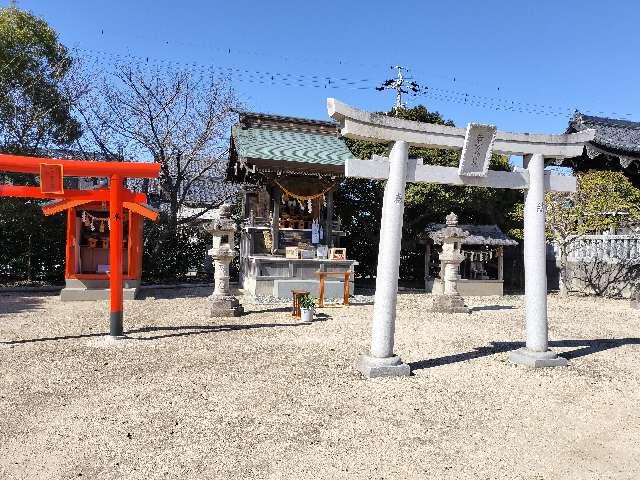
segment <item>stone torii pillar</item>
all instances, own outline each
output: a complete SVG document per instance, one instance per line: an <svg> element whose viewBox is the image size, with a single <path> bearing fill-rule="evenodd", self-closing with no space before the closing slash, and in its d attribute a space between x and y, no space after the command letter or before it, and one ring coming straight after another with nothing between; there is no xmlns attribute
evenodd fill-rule
<svg viewBox="0 0 640 480"><path fill-rule="evenodd" d="M576 191L576 178L544 172L544 158L563 158L581 155L584 144L594 138L595 130L587 130L574 134L555 135L535 134L521 134L498 131L491 125L469 124L466 129L400 119L363 111L329 98L327 102L328 113L340 124L340 134L350 138L378 142L395 143L389 159L375 156L370 160L346 160L345 176L373 179L387 179L382 216L378 273L372 330L372 342L369 354L360 357L355 367L366 376L409 375L409 369L393 351L396 314L397 277L401 235L402 219L404 207L404 186L407 181L517 189L529 189L525 206L526 326L526 347L514 353L511 358L513 362L535 367L565 365L566 361L548 350L547 334L546 283L544 225L544 191ZM459 168L425 165L419 160L408 160L407 152L408 144L423 147L462 150ZM524 156L527 169L512 172L494 171L488 169L492 153Z"/></svg>
<svg viewBox="0 0 640 480"><path fill-rule="evenodd" d="M567 365L567 360L558 356L548 348L547 289L545 223L544 180L544 156L536 154L525 157L525 165L529 173L529 186L527 190L524 209L524 244L526 331L526 346L512 353L510 357L511 361L515 363L534 367L563 366Z"/></svg>
<svg viewBox="0 0 640 480"><path fill-rule="evenodd" d="M389 176L385 187L381 222L380 241L378 256L374 309L371 332L371 347L369 353L360 355L355 367L364 375L369 378L383 376L404 376L410 374L410 367L394 354L394 342L400 256L400 249L396 247L401 244L408 151L408 144L403 141L397 141L391 151L389 165Z"/></svg>

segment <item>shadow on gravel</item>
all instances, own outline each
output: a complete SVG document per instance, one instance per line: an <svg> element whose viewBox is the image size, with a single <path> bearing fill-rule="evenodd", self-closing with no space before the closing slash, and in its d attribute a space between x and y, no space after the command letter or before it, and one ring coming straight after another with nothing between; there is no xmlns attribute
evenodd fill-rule
<svg viewBox="0 0 640 480"><path fill-rule="evenodd" d="M42 304L44 303L43 296L51 296L59 294L57 293L39 293L32 295L15 295L17 294L0 295L0 315L19 313L24 311L41 310L43 309Z"/></svg>
<svg viewBox="0 0 640 480"><path fill-rule="evenodd" d="M207 334L222 332L259 329L267 328L307 326L310 323L295 322L297 323L274 323L252 324L205 325L169 326L152 326L132 329L125 331L125 335L133 340L144 341L155 340L165 338ZM17 340L0 342L0 344L9 345L14 345L53 341L59 341L100 337L107 335L107 332L99 332L74 335L70 335ZM136 334L152 334L148 336L139 336Z"/></svg>
<svg viewBox="0 0 640 480"><path fill-rule="evenodd" d="M561 356L569 360L612 349L628 345L640 345L640 338L625 338L621 339L600 339L568 340L550 341L548 346L558 348L578 348L560 353ZM515 350L524 346L524 342L492 342L491 346L481 347L475 348L471 351L442 357L411 362L409 364L411 371L436 367L475 359L503 352Z"/></svg>
<svg viewBox="0 0 640 480"><path fill-rule="evenodd" d="M517 307L510 305L487 305L485 306L480 306L472 307L470 308L472 312L479 311L490 311L509 310L514 309Z"/></svg>
<svg viewBox="0 0 640 480"><path fill-rule="evenodd" d="M244 316L252 314L269 313L289 312L290 313L292 309L292 307L288 306L281 306L277 307L273 306L275 307L261 309L259 310L247 310L244 312Z"/></svg>
<svg viewBox="0 0 640 480"><path fill-rule="evenodd" d="M182 326L161 326L145 327L138 329L134 329L125 333L128 335L135 334L154 333L161 332L158 334L147 336L137 336L131 337L137 340L145 341L166 338L187 336L222 332L282 327L294 327L305 326L309 324L298 322L296 323L275 323L253 324L204 325Z"/></svg>

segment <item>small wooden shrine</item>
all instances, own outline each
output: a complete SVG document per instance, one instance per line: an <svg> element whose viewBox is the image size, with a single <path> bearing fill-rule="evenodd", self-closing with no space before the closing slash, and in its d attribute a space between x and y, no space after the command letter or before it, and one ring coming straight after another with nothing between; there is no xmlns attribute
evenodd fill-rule
<svg viewBox="0 0 640 480"><path fill-rule="evenodd" d="M93 202L71 207L57 199L43 208L45 214L52 214L66 209L67 219L66 240L65 287L61 292L61 301L109 299L110 238L109 205L105 202ZM134 299L141 281L143 244L143 216L125 207L123 213L122 255L123 271L123 299Z"/></svg>
<svg viewBox="0 0 640 480"><path fill-rule="evenodd" d="M232 129L227 179L242 185L242 223L240 237L240 285L247 294L290 297L293 289L305 289L317 296L319 292L319 272L352 272L357 262L348 258L348 253L337 249L344 234L333 207L333 195L339 181L343 178L345 161L353 157L343 140L338 137L337 124L331 122L244 112ZM343 281L338 278L326 281L325 297L343 298ZM349 289L353 292L353 281Z"/></svg>
<svg viewBox="0 0 640 480"><path fill-rule="evenodd" d="M459 272L460 277L457 281L457 288L462 296L476 296L503 295L504 271L504 247L517 246L518 242L510 238L496 225L458 225L462 229L470 234L462 240L461 253L465 259L460 263ZM425 244L425 288L428 293L443 294L444 282L444 265L438 258L441 247L441 240L436 233L447 225L431 223L425 228L426 238L422 240Z"/></svg>

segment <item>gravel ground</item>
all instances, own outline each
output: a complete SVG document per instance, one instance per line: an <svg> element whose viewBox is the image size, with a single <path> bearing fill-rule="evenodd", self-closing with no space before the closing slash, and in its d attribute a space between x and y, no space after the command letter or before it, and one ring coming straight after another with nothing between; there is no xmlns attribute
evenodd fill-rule
<svg viewBox="0 0 640 480"><path fill-rule="evenodd" d="M371 304L321 310L322 319L311 324L293 322L283 305L244 304L249 313L240 318L210 319L206 297L147 298L125 303L125 323L132 339L110 346L100 339L107 330L107 302L61 303L56 296L0 295L0 478L5 479L281 479L497 479L637 479L640 475L640 313L629 308L628 301L549 297L552 346L570 358L570 367L534 370L509 364L508 353L522 338L522 296L467 298L474 313L453 315L429 313L430 297L416 293L399 296L396 351L412 366L414 375L407 378L364 380L351 368L355 357L367 347Z"/></svg>

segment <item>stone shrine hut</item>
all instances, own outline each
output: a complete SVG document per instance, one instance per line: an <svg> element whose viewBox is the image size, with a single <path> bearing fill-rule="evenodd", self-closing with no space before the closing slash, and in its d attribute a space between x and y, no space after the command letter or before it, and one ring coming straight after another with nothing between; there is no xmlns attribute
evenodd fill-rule
<svg viewBox="0 0 640 480"><path fill-rule="evenodd" d="M355 158L338 135L337 125L331 121L323 121L247 112L241 112L238 123L232 127L229 164L227 170L227 180L241 184L242 204L242 222L240 236L240 287L248 294L290 298L292 289L304 289L317 296L319 292L319 271L341 272L352 271L350 290L353 294L353 272L357 262L338 251L331 255L332 249L340 247L340 239L345 235L335 214L333 204L333 192L344 175L344 166L347 159ZM330 298L343 298L344 281L342 277L328 277L325 283L325 297Z"/></svg>
<svg viewBox="0 0 640 480"><path fill-rule="evenodd" d="M478 296L503 295L504 271L504 247L517 246L518 242L510 238L496 225L458 225L462 229L470 234L462 240L461 252L465 257L460 265L459 272L460 277L457 282L458 291L463 296ZM447 225L431 223L425 228L426 238L421 241L425 244L425 288L427 292L441 294L444 287L444 273L438 257L441 241L436 233Z"/></svg>

